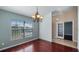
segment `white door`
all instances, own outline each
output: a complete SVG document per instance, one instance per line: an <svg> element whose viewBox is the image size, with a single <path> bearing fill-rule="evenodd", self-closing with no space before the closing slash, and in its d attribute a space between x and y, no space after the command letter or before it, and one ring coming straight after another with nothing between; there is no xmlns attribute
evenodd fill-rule
<svg viewBox="0 0 79 59"><path fill-rule="evenodd" d="M56 37L62 39L64 39L64 23L62 22L57 22L56 25Z"/></svg>

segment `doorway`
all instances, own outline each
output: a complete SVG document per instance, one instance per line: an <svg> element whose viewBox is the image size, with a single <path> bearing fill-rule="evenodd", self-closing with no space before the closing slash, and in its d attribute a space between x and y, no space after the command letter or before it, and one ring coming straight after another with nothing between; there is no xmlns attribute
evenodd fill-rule
<svg viewBox="0 0 79 59"><path fill-rule="evenodd" d="M72 41L72 25L73 27L72 22L64 22L64 38L65 40L69 40Z"/></svg>

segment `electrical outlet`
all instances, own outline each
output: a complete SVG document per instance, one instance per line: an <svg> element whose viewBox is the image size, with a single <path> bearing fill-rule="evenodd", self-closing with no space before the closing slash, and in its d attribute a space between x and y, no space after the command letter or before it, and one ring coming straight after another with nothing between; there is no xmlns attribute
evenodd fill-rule
<svg viewBox="0 0 79 59"><path fill-rule="evenodd" d="M4 45L4 43L1 44Z"/></svg>

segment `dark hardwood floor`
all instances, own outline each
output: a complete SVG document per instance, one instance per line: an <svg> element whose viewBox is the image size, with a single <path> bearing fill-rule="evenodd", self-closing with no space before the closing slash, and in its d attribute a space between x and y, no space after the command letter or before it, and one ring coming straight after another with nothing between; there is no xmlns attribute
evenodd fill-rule
<svg viewBox="0 0 79 59"><path fill-rule="evenodd" d="M52 42L53 43L50 42L38 39L39 40L35 40L30 42L25 43L21 45L16 46L2 51L0 52L77 52L77 49L69 47L62 45Z"/></svg>

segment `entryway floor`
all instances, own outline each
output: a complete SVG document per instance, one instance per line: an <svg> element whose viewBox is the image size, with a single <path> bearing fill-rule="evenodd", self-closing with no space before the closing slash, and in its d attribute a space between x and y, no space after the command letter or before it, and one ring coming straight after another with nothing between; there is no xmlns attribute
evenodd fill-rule
<svg viewBox="0 0 79 59"><path fill-rule="evenodd" d="M75 42L63 39L53 39L53 42L57 43L68 46L73 48L77 48L77 43Z"/></svg>

